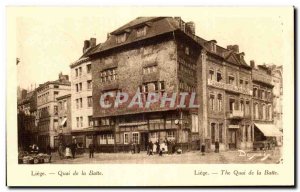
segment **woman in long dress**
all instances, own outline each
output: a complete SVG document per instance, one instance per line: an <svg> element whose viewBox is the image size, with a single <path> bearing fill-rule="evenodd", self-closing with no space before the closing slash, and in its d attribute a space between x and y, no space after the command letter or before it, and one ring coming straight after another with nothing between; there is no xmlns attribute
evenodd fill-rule
<svg viewBox="0 0 300 192"><path fill-rule="evenodd" d="M70 146L68 145L65 150L66 154L65 155L66 158L71 158L72 157L71 152Z"/></svg>

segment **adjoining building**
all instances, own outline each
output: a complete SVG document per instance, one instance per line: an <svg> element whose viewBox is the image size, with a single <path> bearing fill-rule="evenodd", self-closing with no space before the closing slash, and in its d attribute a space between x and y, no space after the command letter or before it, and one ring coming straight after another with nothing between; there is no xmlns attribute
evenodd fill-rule
<svg viewBox="0 0 300 192"><path fill-rule="evenodd" d="M253 90L253 121L255 129L254 128L255 141L275 140L276 137L281 137L282 135L278 128L274 125L273 116L273 89L274 85L273 84L271 70L268 66L264 65L258 65L256 68L254 61L251 61L252 70Z"/></svg>
<svg viewBox="0 0 300 192"><path fill-rule="evenodd" d="M58 131L58 137L57 135L54 139L54 147L57 148L58 148L59 144L61 143L65 146L72 143L71 129L72 125L71 112L71 94L67 94L56 98L57 99L58 107L58 122L59 126Z"/></svg>
<svg viewBox="0 0 300 192"><path fill-rule="evenodd" d="M22 90L23 94L19 97L18 102L18 145L21 149L25 149L29 147L29 145L31 145L35 143L37 143L37 126L36 121L37 105L36 94L36 90L27 93L27 90Z"/></svg>
<svg viewBox="0 0 300 192"><path fill-rule="evenodd" d="M55 140L59 133L59 126L58 109L57 98L64 95L70 94L70 84L68 75L63 75L61 72L59 75L59 79L54 81L49 81L43 84L40 84L37 90L37 111L38 133L38 145L41 150L45 150L48 145L52 148L54 148Z"/></svg>
<svg viewBox="0 0 300 192"><path fill-rule="evenodd" d="M92 67L90 59L86 56L96 45L96 38L92 38L89 40L84 41L83 51L83 55L76 61L70 65L71 71L71 109L72 113L71 117L72 127L71 125L72 131L72 135L80 148L87 148L90 143L93 142L94 129L93 128L93 111L92 88Z"/></svg>

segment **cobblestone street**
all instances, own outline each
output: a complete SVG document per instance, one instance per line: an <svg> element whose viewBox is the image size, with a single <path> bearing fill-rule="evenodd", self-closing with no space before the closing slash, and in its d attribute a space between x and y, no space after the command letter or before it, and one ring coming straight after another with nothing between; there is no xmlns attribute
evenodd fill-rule
<svg viewBox="0 0 300 192"><path fill-rule="evenodd" d="M240 156L239 151L229 151L217 153L206 153L203 157L199 151L188 152L181 154L177 154L169 155L165 154L161 156L156 155L148 156L145 151L138 154L124 153L95 153L94 158L90 159L88 153L86 153L79 155L74 159L64 159L60 160L56 152L52 157L52 163L59 164L126 164L124 163L133 164L196 164L251 164L255 163L260 164L268 164L277 163L280 159L280 153L278 149L271 151L267 151L264 156L262 151L254 152L250 152L245 156Z"/></svg>

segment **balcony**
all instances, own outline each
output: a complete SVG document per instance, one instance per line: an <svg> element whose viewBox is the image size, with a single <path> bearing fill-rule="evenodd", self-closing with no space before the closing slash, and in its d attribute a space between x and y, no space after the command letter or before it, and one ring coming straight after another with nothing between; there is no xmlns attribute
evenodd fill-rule
<svg viewBox="0 0 300 192"><path fill-rule="evenodd" d="M234 111L228 112L228 118L235 119L240 119L244 117L244 111L236 110L232 110Z"/></svg>
<svg viewBox="0 0 300 192"><path fill-rule="evenodd" d="M218 82L213 80L208 79L208 85L214 87L224 89L228 91L234 92L247 95L252 95L252 90L248 88L240 87L230 84L226 84L222 82Z"/></svg>

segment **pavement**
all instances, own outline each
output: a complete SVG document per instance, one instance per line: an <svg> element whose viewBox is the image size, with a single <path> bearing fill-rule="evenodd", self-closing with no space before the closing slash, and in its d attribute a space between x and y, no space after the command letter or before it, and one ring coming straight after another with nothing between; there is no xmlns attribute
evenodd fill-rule
<svg viewBox="0 0 300 192"><path fill-rule="evenodd" d="M135 154L127 153L95 153L94 158L90 158L88 153L77 155L75 159L60 159L57 153L53 153L51 162L54 164L272 164L279 163L281 159L281 149L276 149L274 150L269 150L265 152L261 151L247 151L246 154L238 151L228 151L217 153L211 152L204 155L197 151L186 152L182 154L177 154L169 155L165 154L162 156L156 155L149 156L144 152L139 153Z"/></svg>

